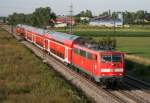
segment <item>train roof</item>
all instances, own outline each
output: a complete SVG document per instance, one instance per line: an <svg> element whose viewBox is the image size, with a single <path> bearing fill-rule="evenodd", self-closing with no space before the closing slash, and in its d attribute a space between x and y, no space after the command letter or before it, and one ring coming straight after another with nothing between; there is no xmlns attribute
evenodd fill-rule
<svg viewBox="0 0 150 103"><path fill-rule="evenodd" d="M108 45L104 46L106 45L101 45L97 43L89 43L85 41L80 43L75 45L75 47L81 48L85 48L93 51L103 52L108 51L115 51L115 48L111 46L106 46Z"/></svg>
<svg viewBox="0 0 150 103"><path fill-rule="evenodd" d="M114 50L110 50L106 49L108 50L104 49L97 49L89 48L83 45L77 44L75 45L74 46L74 47L85 51L88 52L89 52L97 54L101 53L106 54L104 53L109 54L113 54L111 53L116 54L126 54L123 52Z"/></svg>
<svg viewBox="0 0 150 103"><path fill-rule="evenodd" d="M69 46L73 44L73 42L79 38L81 37L75 35L64 33L52 31L49 31L48 34L50 37L51 38L57 41L65 44Z"/></svg>
<svg viewBox="0 0 150 103"><path fill-rule="evenodd" d="M59 32L49 31L49 33L52 37L53 35L53 38L57 40L57 39L62 40L69 40L73 41L77 39L78 38L80 37L75 35L64 33Z"/></svg>
<svg viewBox="0 0 150 103"><path fill-rule="evenodd" d="M48 32L47 30L43 29L30 26L21 24L16 25L19 27L21 27L27 30L28 31L30 31L36 33L40 35L44 35L47 31Z"/></svg>
<svg viewBox="0 0 150 103"><path fill-rule="evenodd" d="M45 36L54 40L61 43L66 44L64 45L72 46L75 40L76 40L81 37L75 35L64 33L52 31L50 31L43 29L30 26L22 24L19 24L16 26L21 27L27 30L28 31L30 31L36 33L40 35L45 35Z"/></svg>

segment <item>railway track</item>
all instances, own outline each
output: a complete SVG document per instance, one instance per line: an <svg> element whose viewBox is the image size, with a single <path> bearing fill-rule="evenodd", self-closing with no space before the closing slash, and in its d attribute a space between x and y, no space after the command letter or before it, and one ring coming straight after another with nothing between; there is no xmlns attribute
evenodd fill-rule
<svg viewBox="0 0 150 103"><path fill-rule="evenodd" d="M149 94L150 94L150 84L147 83L137 79L128 75L126 75L125 78L125 83L132 86L133 87L138 89L142 89L143 90Z"/></svg>
<svg viewBox="0 0 150 103"><path fill-rule="evenodd" d="M130 94L134 95L134 97L139 98L141 100L146 101L143 103L150 103L150 84L147 83L137 79L128 75L126 75L124 79L126 80L124 80L125 84L126 90L130 92Z"/></svg>
<svg viewBox="0 0 150 103"><path fill-rule="evenodd" d="M51 56L50 56L47 54L46 53L45 62L49 65L50 65L58 72L68 81L70 82L85 93L86 95L91 97L98 103L149 103L149 100L144 99L146 98L139 97L133 93L128 90L122 90L124 89L118 90L111 90L102 88L94 83L88 79L73 71L72 69L68 68L68 67ZM21 41L22 45L23 44L35 53L38 57L43 58L43 52L42 50L38 48L34 45L33 44L26 41ZM14 33L15 34L13 34L15 38L20 41L22 39ZM4 27L7 31L11 32L9 27L7 26Z"/></svg>

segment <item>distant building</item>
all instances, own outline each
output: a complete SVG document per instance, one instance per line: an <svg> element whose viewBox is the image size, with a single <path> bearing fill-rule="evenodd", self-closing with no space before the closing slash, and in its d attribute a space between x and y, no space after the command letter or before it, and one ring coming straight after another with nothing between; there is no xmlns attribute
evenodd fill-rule
<svg viewBox="0 0 150 103"><path fill-rule="evenodd" d="M114 19L110 16L99 16L91 19L89 23L89 25L94 26L100 26L111 27L115 27L113 26L118 27L122 27L123 25L123 19L121 14L119 14L117 19Z"/></svg>
<svg viewBox="0 0 150 103"><path fill-rule="evenodd" d="M57 23L53 26L57 28L62 27L66 27L67 25L67 23Z"/></svg>
<svg viewBox="0 0 150 103"><path fill-rule="evenodd" d="M0 21L0 23L3 23L4 22L1 18Z"/></svg>
<svg viewBox="0 0 150 103"><path fill-rule="evenodd" d="M150 21L149 21L145 19L136 19L135 18L134 23L150 23Z"/></svg>
<svg viewBox="0 0 150 103"><path fill-rule="evenodd" d="M88 17L80 17L81 22L82 20L86 20L89 21L91 19Z"/></svg>
<svg viewBox="0 0 150 103"><path fill-rule="evenodd" d="M60 16L58 17L54 20L49 20L51 21L55 24L54 27L66 27L68 25L72 25L70 24L75 25L75 19L72 17L73 18L64 16Z"/></svg>

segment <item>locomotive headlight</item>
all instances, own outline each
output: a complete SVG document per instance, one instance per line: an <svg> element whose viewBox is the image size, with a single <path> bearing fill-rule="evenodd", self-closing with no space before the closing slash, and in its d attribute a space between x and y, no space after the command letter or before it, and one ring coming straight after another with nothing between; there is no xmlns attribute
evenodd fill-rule
<svg viewBox="0 0 150 103"><path fill-rule="evenodd" d="M102 71L100 72L111 72L113 70L111 69L110 69L106 68L108 69L104 68L100 70Z"/></svg>
<svg viewBox="0 0 150 103"><path fill-rule="evenodd" d="M105 74L102 74L102 76L105 76Z"/></svg>
<svg viewBox="0 0 150 103"><path fill-rule="evenodd" d="M123 72L123 68L117 68L116 67L115 72Z"/></svg>
<svg viewBox="0 0 150 103"><path fill-rule="evenodd" d="M82 63L83 65L83 61L82 59Z"/></svg>

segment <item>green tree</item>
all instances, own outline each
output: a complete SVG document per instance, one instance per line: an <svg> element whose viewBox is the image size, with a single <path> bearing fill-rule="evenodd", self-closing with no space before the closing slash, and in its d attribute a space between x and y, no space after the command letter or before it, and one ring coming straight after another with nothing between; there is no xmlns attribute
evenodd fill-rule
<svg viewBox="0 0 150 103"><path fill-rule="evenodd" d="M140 10L136 12L136 19L142 19L143 20L145 16L145 12L142 10Z"/></svg>
<svg viewBox="0 0 150 103"><path fill-rule="evenodd" d="M87 11L81 11L79 14L75 15L75 18L76 22L80 23L78 22L80 22L84 24L86 24L90 21L85 19L86 20L80 20L80 17L86 17L91 18L93 16L91 11L89 10L85 10Z"/></svg>
<svg viewBox="0 0 150 103"><path fill-rule="evenodd" d="M104 12L98 16L110 16L109 12L107 11Z"/></svg>
<svg viewBox="0 0 150 103"><path fill-rule="evenodd" d="M115 50L117 45L117 41L115 37L110 37L110 35L106 35L108 36L102 38L102 39L99 40L99 46L106 50Z"/></svg>
<svg viewBox="0 0 150 103"><path fill-rule="evenodd" d="M43 26L48 26L49 25L53 26L53 22L51 22L51 19L55 19L56 17L55 13L54 13L50 10L52 9L48 7L44 8L40 7L41 8L37 8L35 11L35 13L34 11L32 15L33 25L41 26L45 25Z"/></svg>
<svg viewBox="0 0 150 103"><path fill-rule="evenodd" d="M150 21L150 12L149 14L146 10L145 13L145 19L149 21Z"/></svg>
<svg viewBox="0 0 150 103"><path fill-rule="evenodd" d="M0 20L4 23L6 23L7 19L7 17L0 17Z"/></svg>
<svg viewBox="0 0 150 103"><path fill-rule="evenodd" d="M92 12L89 10L85 10L87 11L82 11L78 14L75 16L82 17L87 17L91 18L92 16Z"/></svg>
<svg viewBox="0 0 150 103"><path fill-rule="evenodd" d="M112 16L113 19L117 19L118 17L118 13L117 12L113 12L112 15Z"/></svg>
<svg viewBox="0 0 150 103"><path fill-rule="evenodd" d="M133 24L135 20L135 13L134 12L130 12L126 11L127 12L123 12L124 24Z"/></svg>
<svg viewBox="0 0 150 103"><path fill-rule="evenodd" d="M41 8L37 8L32 14L26 14L26 15L22 13L18 14L20 13L14 13L11 15L9 15L8 19L10 24L12 25L21 24L27 24L35 26L42 27L50 25L53 26L54 24L51 20L51 19L55 19L56 17L55 13L51 11L51 8L47 7L44 8L40 7Z"/></svg>

